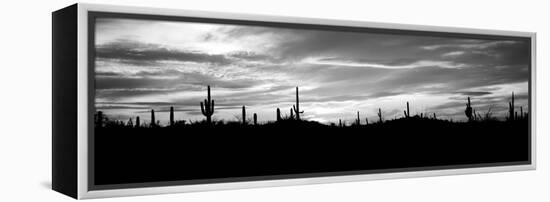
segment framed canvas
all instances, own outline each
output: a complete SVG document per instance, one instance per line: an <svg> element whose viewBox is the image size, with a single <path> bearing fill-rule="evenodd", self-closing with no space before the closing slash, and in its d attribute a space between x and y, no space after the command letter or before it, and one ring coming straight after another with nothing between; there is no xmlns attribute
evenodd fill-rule
<svg viewBox="0 0 550 202"><path fill-rule="evenodd" d="M319 183L524 170L535 169L535 33L316 19L205 12L105 5L76 4L53 12L53 189L75 198L90 198Z"/></svg>

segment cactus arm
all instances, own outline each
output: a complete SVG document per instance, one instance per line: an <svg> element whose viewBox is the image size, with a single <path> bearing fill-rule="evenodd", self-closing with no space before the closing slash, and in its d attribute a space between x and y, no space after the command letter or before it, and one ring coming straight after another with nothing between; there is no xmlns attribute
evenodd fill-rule
<svg viewBox="0 0 550 202"><path fill-rule="evenodd" d="M210 112L211 116L214 112L214 103L215 105L214 100L212 100L212 102Z"/></svg>

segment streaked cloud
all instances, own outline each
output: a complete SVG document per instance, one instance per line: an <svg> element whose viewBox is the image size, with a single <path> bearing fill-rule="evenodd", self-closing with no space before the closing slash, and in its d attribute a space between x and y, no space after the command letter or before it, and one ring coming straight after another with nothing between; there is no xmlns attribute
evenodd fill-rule
<svg viewBox="0 0 550 202"><path fill-rule="evenodd" d="M439 117L464 121L463 109L466 98L471 97L478 111L486 111L490 108L494 114L502 116L506 111L506 101L514 90L518 106L527 107L527 88L529 60L528 53L529 44L520 40L493 40L470 38L453 38L425 36L298 29L185 22L99 18L96 23L96 107L115 117L124 119L140 115L145 122L150 109L155 109L162 121L170 105L176 107L177 119L198 120L203 118L200 113L199 102L205 98L207 85L212 86L212 97L216 100L217 110L214 116L217 120L233 120L240 112L240 107L244 105L251 111L258 114L261 121L274 120L274 110L279 107L286 114L294 101L295 86L300 86L301 107L305 110L304 118L321 121L352 120L358 110L370 119L376 120L376 109L382 108L387 119L402 115L403 102L411 101L414 113L438 113Z"/></svg>

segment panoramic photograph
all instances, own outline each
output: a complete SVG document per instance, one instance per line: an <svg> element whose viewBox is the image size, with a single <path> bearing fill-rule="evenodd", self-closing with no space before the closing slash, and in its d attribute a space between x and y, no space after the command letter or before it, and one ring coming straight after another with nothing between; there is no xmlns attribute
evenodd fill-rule
<svg viewBox="0 0 550 202"><path fill-rule="evenodd" d="M529 88L531 69L530 41L524 38L451 35L417 32L308 27L298 28L279 24L261 25L221 23L213 21L178 21L99 17L94 22L93 64L95 75L94 83L93 184L98 185L141 184L177 181L181 184L343 175L523 164L530 161L530 93Z"/></svg>

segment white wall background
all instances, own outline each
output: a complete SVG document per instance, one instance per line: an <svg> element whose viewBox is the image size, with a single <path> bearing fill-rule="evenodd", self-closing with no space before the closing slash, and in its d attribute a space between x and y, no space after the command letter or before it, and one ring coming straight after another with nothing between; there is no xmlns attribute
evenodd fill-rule
<svg viewBox="0 0 550 202"><path fill-rule="evenodd" d="M392 0L362 1L341 0L333 1L309 0L305 1L289 0L260 1L256 0L203 0L195 1L173 0L121 0L117 1L101 0L88 1L92 3L112 3L128 5L276 15L415 24L538 32L537 101L537 112L538 170L531 171L391 180L299 186L194 193L105 199L100 201L237 201L241 202L274 201L478 201L550 201L550 171L549 166L550 144L546 135L549 130L549 92L546 87L550 84L550 74L547 68L549 61L545 56L550 55L550 27L548 23L550 6L545 1L537 0L507 1L489 0L483 1L471 0L451 1L429 0L402 1ZM49 190L51 177L51 11L70 5L73 1L61 0L49 1L4 1L0 13L0 179L0 201L69 201L69 198Z"/></svg>

